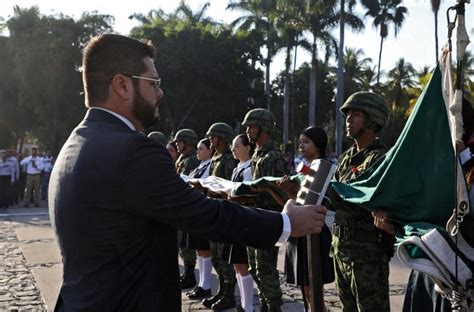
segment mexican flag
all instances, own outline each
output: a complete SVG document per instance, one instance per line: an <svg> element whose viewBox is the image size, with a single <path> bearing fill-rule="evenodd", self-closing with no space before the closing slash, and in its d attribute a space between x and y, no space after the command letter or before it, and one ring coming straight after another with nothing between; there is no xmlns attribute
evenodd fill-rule
<svg viewBox="0 0 474 312"><path fill-rule="evenodd" d="M438 66L434 71L430 81L419 98L396 144L388 151L386 155L360 176L344 183L338 182L333 182L332 187L343 199L352 203L358 204L371 211L386 211L392 220L415 230L420 229L430 229L434 227L444 228L456 205L455 156L450 129L450 123L446 106L443 98L442 85L442 75Z"/></svg>

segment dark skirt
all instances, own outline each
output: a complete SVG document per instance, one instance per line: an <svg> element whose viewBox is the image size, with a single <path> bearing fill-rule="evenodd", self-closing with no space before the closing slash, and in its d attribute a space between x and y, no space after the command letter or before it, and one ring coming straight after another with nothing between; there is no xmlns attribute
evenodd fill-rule
<svg viewBox="0 0 474 312"><path fill-rule="evenodd" d="M287 241L285 260L285 274L287 283L302 286L300 285L309 286L309 279L306 237L295 238L291 237ZM329 255L331 245L332 237L328 227L325 224L321 233L320 232L321 248L322 280L324 284L332 283L335 278L333 259Z"/></svg>
<svg viewBox="0 0 474 312"><path fill-rule="evenodd" d="M180 243L180 247L183 248L201 250L210 250L209 240L203 240L196 237L189 233L183 232L182 238Z"/></svg>
<svg viewBox="0 0 474 312"><path fill-rule="evenodd" d="M246 246L227 243L223 245L223 248L221 258L224 261L230 264L248 264L247 250Z"/></svg>

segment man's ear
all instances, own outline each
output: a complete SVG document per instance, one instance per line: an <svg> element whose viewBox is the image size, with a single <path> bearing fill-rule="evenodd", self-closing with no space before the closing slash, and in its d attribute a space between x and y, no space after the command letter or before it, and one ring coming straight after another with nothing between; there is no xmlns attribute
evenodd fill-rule
<svg viewBox="0 0 474 312"><path fill-rule="evenodd" d="M130 78L124 75L120 74L116 74L111 81L111 91L115 93L116 95L117 96L125 100L127 100L133 96L133 90L132 83Z"/></svg>

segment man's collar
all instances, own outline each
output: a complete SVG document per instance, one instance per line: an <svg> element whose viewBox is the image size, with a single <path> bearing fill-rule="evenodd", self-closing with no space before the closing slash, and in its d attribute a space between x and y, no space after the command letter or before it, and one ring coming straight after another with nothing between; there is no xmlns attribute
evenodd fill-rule
<svg viewBox="0 0 474 312"><path fill-rule="evenodd" d="M109 113L115 116L125 123L131 130L136 131L136 129L132 123L127 119L123 116L117 113L107 109L99 107L93 107L89 108L92 110L93 109L101 110Z"/></svg>

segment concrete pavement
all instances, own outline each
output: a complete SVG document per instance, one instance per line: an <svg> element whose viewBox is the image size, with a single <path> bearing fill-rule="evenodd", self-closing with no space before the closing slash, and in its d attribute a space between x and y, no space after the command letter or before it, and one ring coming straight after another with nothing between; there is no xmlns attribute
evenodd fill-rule
<svg viewBox="0 0 474 312"><path fill-rule="evenodd" d="M54 237L46 207L37 208L20 208L0 209L0 310L13 311L52 311L60 285L62 265L57 244ZM409 274L409 270L401 265L398 260L393 259L390 266L391 270L390 279L390 295L392 311L401 311L404 293ZM284 306L282 311L304 311L299 288L283 283L283 273L281 275ZM334 288L334 283L325 286L325 301L328 311L341 311L340 303ZM199 302L187 299L183 292L183 311L211 311L204 308ZM283 268L284 248L280 248L278 268L282 273ZM217 289L217 279L214 274L212 287L214 293ZM257 298L255 295L254 300L255 311L259 311ZM237 301L239 300L237 289L236 291Z"/></svg>

